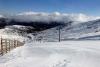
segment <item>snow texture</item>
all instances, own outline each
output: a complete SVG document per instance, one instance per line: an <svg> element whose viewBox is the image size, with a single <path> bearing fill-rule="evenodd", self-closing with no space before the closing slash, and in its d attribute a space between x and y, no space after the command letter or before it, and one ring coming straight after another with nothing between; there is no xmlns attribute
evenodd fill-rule
<svg viewBox="0 0 100 67"><path fill-rule="evenodd" d="M91 21L84 23L75 24L71 25L69 24L65 26L62 26L61 30L60 28L61 34L60 32L62 42L64 39L65 41L68 40L100 40L100 20L93 20L95 21ZM38 36L35 36L36 38L37 39L41 37L43 39L41 40L48 41L58 41L59 37L59 32L58 27L60 26L53 28L52 28L41 32L36 35Z"/></svg>
<svg viewBox="0 0 100 67"><path fill-rule="evenodd" d="M15 49L6 55L5 55L2 57L0 57L0 67L100 67L100 51L99 53L100 49L100 44L99 46L100 42L98 41L68 41L64 42L44 42L38 43L40 42L34 42L28 43L21 47L19 47Z"/></svg>
<svg viewBox="0 0 100 67"><path fill-rule="evenodd" d="M18 29L24 30L28 29L24 26L12 25L14 26L7 26L3 29L0 29L0 37L10 38L11 39L15 38L20 41L22 41L26 38L23 36L28 36L32 37L32 41L27 41L24 46L19 47L13 50L5 55L1 57L0 58L0 67L100 67L100 41L65 41L63 40L72 39L92 39L90 38L96 39L100 39L100 20L96 21L89 21L92 20L98 19L98 17L93 17L82 14L67 14L63 13L63 14L57 12L53 13L48 13L38 12L40 13L32 12L24 12L26 13L21 13L11 17L9 18L13 18L20 21L48 21L46 22L55 21L64 21L65 23L70 20L71 22L71 20L80 24L76 24L71 26L66 26L61 29L62 32L61 33L62 36L61 37L63 41L61 42L42 42L45 41L58 41L58 32L57 28L58 27L54 28L40 32L35 36L31 35L34 33L26 34L28 33L19 33L19 30L15 30ZM36 40L38 38L42 38L43 41L37 42L33 41ZM83 22L88 21L90 22L85 23Z"/></svg>

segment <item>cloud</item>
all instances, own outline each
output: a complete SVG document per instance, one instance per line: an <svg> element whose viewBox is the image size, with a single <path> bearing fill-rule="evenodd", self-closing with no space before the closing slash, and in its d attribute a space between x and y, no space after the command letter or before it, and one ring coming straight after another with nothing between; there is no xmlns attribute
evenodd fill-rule
<svg viewBox="0 0 100 67"><path fill-rule="evenodd" d="M2 15L0 15L0 18L5 17Z"/></svg>
<svg viewBox="0 0 100 67"><path fill-rule="evenodd" d="M100 17L89 16L81 13L79 14L72 14L62 13L56 12L52 13L38 12L22 12L24 13L20 13L12 16L9 18L16 20L16 21L20 21L29 22L29 21L36 22L34 21L43 22L47 22L45 23L49 22L48 23L52 21L61 22L67 23L68 21L81 22L85 22L94 20L99 19L100 19Z"/></svg>

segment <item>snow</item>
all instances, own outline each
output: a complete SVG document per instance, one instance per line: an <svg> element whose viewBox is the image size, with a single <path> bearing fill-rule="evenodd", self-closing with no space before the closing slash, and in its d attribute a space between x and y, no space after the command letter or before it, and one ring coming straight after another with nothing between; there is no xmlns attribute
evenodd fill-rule
<svg viewBox="0 0 100 67"><path fill-rule="evenodd" d="M5 55L1 57L0 55L0 67L100 67L100 41L90 41L86 40L82 41L69 41L55 42L51 42L53 41L58 41L58 32L57 27L55 28L49 29L35 34L38 34L35 36L31 35L35 33L33 33L27 34L29 33L23 32L22 33L18 30L24 31L28 29L31 29L31 27L28 27L20 25L14 25L10 26L6 26L4 29L0 29L0 37L2 37L8 39L15 39L22 42L22 41L26 41L24 46L18 47ZM95 21L90 21L91 20L99 19L100 17L97 17L89 16L79 13L81 14L69 14L56 12L52 13L36 12L26 12L18 14L15 16L11 16L18 21L26 21L24 22L31 21L48 21L46 22L55 21L62 21L66 23L69 21L73 21L76 23L81 23L79 24L78 24L70 26L65 26L65 27L61 29L61 39L75 38L75 39L87 37L94 36L95 39L100 39L100 24L99 20ZM43 36L42 41L38 42L36 42L36 38L37 39L42 36ZM27 42L27 38L28 36L33 38L29 41L29 39ZM91 22L89 22L85 23L83 22L89 21ZM46 41L50 41L50 42L46 42ZM34 29L33 27L32 29Z"/></svg>
<svg viewBox="0 0 100 67"><path fill-rule="evenodd" d="M95 21L91 21L84 23L77 24L73 25L75 24L69 25L71 24L64 26L62 26L61 30L60 28L61 34L60 32L61 38L61 40L66 40L81 39L85 40L89 39L96 40L100 40L100 20L93 20ZM42 40L45 41L58 41L59 37L58 39L59 35L59 30L57 28L59 27L55 27L55 28L48 29L41 32L37 34L38 35L34 37L37 37L34 39L39 39L37 38L42 37Z"/></svg>
<svg viewBox="0 0 100 67"><path fill-rule="evenodd" d="M16 40L22 42L27 40L27 38L21 36L13 35L4 34L0 34L0 38L8 39L12 40Z"/></svg>
<svg viewBox="0 0 100 67"><path fill-rule="evenodd" d="M0 57L0 67L100 67L100 51L99 53L100 49L100 41L65 41L61 42L30 42L25 44L24 46L20 47L17 48L2 57Z"/></svg>
<svg viewBox="0 0 100 67"><path fill-rule="evenodd" d="M27 39L28 39L27 36L28 33L26 31L30 29L34 29L34 28L30 26L16 25L10 25L12 26L8 25L10 26L5 26L5 28L0 29L0 39L1 37L4 38L9 39L14 40L12 39L17 40L22 42Z"/></svg>

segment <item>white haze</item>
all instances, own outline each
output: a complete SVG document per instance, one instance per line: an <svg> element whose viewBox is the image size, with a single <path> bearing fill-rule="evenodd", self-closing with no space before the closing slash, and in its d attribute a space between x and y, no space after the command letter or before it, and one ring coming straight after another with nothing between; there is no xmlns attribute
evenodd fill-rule
<svg viewBox="0 0 100 67"><path fill-rule="evenodd" d="M5 17L2 15L0 15L0 18Z"/></svg>
<svg viewBox="0 0 100 67"><path fill-rule="evenodd" d="M81 13L79 14L72 14L62 13L56 12L52 13L38 12L25 12L21 13L14 15L11 17L9 18L12 18L16 20L17 21L22 21L27 22L32 21L33 22L37 21L40 22L38 21L43 22L49 22L54 21L67 23L69 21L73 21L78 23L79 22L85 22L94 20L99 19L100 19L100 17L89 16Z"/></svg>

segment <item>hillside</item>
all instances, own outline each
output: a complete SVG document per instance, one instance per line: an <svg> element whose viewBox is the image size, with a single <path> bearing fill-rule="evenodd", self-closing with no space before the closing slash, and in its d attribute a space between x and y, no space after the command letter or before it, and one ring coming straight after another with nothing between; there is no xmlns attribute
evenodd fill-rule
<svg viewBox="0 0 100 67"><path fill-rule="evenodd" d="M42 40L49 41L58 41L58 27L61 26L62 26L61 31L61 39L64 40L82 39L100 39L99 36L99 28L100 22L99 22L100 20L99 19L100 17L86 16L88 15L80 14L74 14L58 13L59 12L51 13L47 13L39 12L41 13L31 12L23 12L25 13L16 14L18 15L8 16L1 16L0 19L0 33L1 37L3 33L3 35L11 35L18 36L27 37L31 39L34 39L35 36L35 39L41 38Z"/></svg>
<svg viewBox="0 0 100 67"><path fill-rule="evenodd" d="M100 20L99 19L95 20L86 22L73 25L69 25L71 24L63 26L62 26L61 30L60 28L61 34L61 40L99 40L100 38ZM36 37L37 37L37 39L41 37L43 40L50 41L58 41L59 33L59 29L58 31L59 26L51 29L49 29L39 33Z"/></svg>

